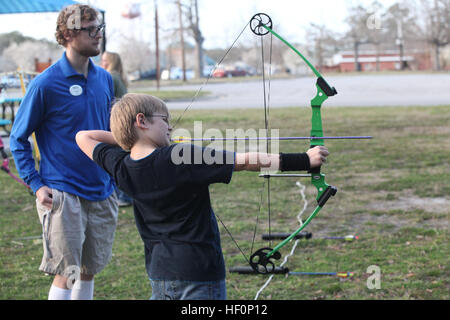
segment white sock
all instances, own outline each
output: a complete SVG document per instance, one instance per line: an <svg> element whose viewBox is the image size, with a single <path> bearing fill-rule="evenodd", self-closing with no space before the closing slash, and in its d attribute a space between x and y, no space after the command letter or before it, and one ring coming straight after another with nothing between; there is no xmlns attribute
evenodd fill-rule
<svg viewBox="0 0 450 320"><path fill-rule="evenodd" d="M72 289L71 300L93 300L94 286L94 280L88 281L81 280L77 280L74 285Z"/></svg>
<svg viewBox="0 0 450 320"><path fill-rule="evenodd" d="M71 300L71 294L72 290L68 289L63 289L52 285L49 292L48 300Z"/></svg>

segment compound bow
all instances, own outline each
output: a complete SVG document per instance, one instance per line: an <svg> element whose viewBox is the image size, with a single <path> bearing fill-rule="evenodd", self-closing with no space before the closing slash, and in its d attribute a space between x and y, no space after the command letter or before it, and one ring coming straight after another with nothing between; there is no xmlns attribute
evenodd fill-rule
<svg viewBox="0 0 450 320"><path fill-rule="evenodd" d="M272 29L272 20L267 14L259 13L253 16L249 22L240 33L238 37L220 60L220 61L212 71L202 87L198 91L190 103L178 118L173 127L175 128L180 120L193 103L201 90L208 82L213 72L224 59L249 24L253 33L261 37L270 33L284 43L298 55L309 67L317 77L316 86L317 92L315 96L311 101L312 112L310 137L282 137L273 139L286 140L297 140L310 139L310 147L320 146L324 146L324 139L371 139L371 136L324 137L323 133L321 113L321 106L328 98L337 94L336 88L330 86L317 69L294 47ZM235 240L232 235L219 216L216 215L237 247L249 264L254 273L267 274L275 274L277 270L273 261L281 259L280 249L293 239L297 237L300 233L311 221L316 216L326 203L330 197L335 195L337 191L336 187L326 183L325 179L325 175L321 173L320 166L310 170L308 175L297 175L311 177L311 182L317 190L317 206L311 214L299 228L292 233L285 239L273 248L266 247L256 250L248 259ZM180 139L174 139L175 142L190 141L209 140L207 139L192 139L181 137L177 137ZM264 174L263 177L278 176L291 176L293 175L273 174ZM266 103L265 84L264 87L264 100L266 109ZM271 140L270 137L256 139L262 139ZM267 128L267 114L266 116L266 130ZM269 210L269 220L270 218L270 208ZM227 139L218 139L219 140L229 140ZM264 78L264 69L263 71L263 80ZM216 139L210 139L212 141Z"/></svg>
<svg viewBox="0 0 450 320"><path fill-rule="evenodd" d="M316 95L311 101L312 112L310 137L314 137L310 143L310 147L320 146L324 146L321 112L321 107L324 101L337 94L336 88L330 86L316 68L294 47L272 29L272 20L267 14L259 13L254 15L250 21L250 27L253 33L259 36L263 36L270 33L279 39L295 52L309 67L317 77L316 86L317 91ZM326 183L325 179L325 175L320 172L320 167L310 169L311 178L311 182L316 188L318 192L316 199L318 204L312 213L301 226L280 243L273 248L266 247L259 249L252 254L250 258L250 265L255 272L265 274L274 273L275 269L274 259L277 260L281 258L279 250L289 242L306 227L319 212L331 196L336 194L337 188Z"/></svg>

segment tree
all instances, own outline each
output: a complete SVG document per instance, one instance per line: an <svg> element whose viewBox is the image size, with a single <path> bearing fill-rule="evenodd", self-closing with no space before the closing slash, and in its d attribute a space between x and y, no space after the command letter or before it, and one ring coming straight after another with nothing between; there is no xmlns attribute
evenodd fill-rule
<svg viewBox="0 0 450 320"><path fill-rule="evenodd" d="M418 23L418 18L414 12L413 3L405 1L402 3L397 3L388 8L386 12L385 19L383 22L383 26L389 32L385 32L386 41L390 43L395 43L399 48L399 53L401 61L400 68L403 71L407 66L407 62L403 60L405 48L406 46L413 47L414 42L421 41L424 39L424 35Z"/></svg>
<svg viewBox="0 0 450 320"><path fill-rule="evenodd" d="M361 44L371 43L375 44L379 43L378 33L381 28L382 23L380 11L382 7L379 2L376 1L372 3L371 8L366 8L361 5L351 8L349 15L346 20L346 21L351 29L346 33L345 37L351 41L354 50L355 64L355 71L361 71L362 69L358 61L359 55L359 48Z"/></svg>
<svg viewBox="0 0 450 320"><path fill-rule="evenodd" d="M307 31L308 43L314 43L315 63L319 69L325 65L325 58L331 56L336 53L337 49L337 40L338 36L331 31L332 30L327 29L325 25L319 25L311 23Z"/></svg>
<svg viewBox="0 0 450 320"><path fill-rule="evenodd" d="M440 49L450 43L450 0L434 0L432 4L430 0L422 0L422 7L425 14L425 27L426 41L434 47L435 51L435 70L439 71L441 69L440 56Z"/></svg>
<svg viewBox="0 0 450 320"><path fill-rule="evenodd" d="M36 40L32 38L27 36L22 35L21 33L17 31L13 31L8 33L0 34L0 54L2 54L5 49L9 47L12 43L16 43L19 44L26 41L29 41Z"/></svg>
<svg viewBox="0 0 450 320"><path fill-rule="evenodd" d="M3 55L3 59L9 60L14 62L15 68L19 67L25 71L35 71L35 59L37 58L41 61L45 61L49 60L54 61L58 60L61 57L63 49L56 44L45 41L41 41L35 40L31 41L29 40L19 44L17 43L12 43L8 48L4 50ZM7 69L12 70L8 66Z"/></svg>
<svg viewBox="0 0 450 320"><path fill-rule="evenodd" d="M196 74L197 78L203 77L204 62L203 53L203 46L204 38L200 29L199 21L198 2L197 0L190 0L190 4L187 8L187 18L189 22L189 28L196 44L197 67Z"/></svg>
<svg viewBox="0 0 450 320"><path fill-rule="evenodd" d="M17 70L17 66L18 67L15 62L11 58L3 56L0 56L0 72L6 72L13 71Z"/></svg>
<svg viewBox="0 0 450 320"><path fill-rule="evenodd" d="M122 37L119 48L119 53L122 59L125 69L127 73L140 72L146 71L155 66L155 61L154 56L151 51L148 43L140 41L133 37Z"/></svg>

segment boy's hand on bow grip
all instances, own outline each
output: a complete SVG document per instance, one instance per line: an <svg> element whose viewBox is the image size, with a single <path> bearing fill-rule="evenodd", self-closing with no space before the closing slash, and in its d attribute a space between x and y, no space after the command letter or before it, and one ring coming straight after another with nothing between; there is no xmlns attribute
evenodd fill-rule
<svg viewBox="0 0 450 320"><path fill-rule="evenodd" d="M326 158L329 154L329 153L328 149L324 146L317 146L313 148L312 148L307 151L307 155L309 156L310 163L310 167L312 168L319 167L324 163L326 162Z"/></svg>

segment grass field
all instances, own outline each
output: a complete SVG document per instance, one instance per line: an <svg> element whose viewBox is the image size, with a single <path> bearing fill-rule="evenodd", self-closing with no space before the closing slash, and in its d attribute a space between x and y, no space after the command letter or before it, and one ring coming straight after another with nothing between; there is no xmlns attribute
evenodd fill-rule
<svg viewBox="0 0 450 320"><path fill-rule="evenodd" d="M449 299L449 240L448 227L450 208L450 125L450 106L428 107L323 108L324 135L372 135L375 139L358 141L350 140L325 142L331 153L327 164L321 169L326 175L326 181L338 187L338 194L331 199L306 229L314 234L311 240L301 240L295 252L286 265L291 271L351 271L355 273L352 278L342 279L330 276L276 276L261 294L259 299ZM26 240L20 238L40 235L41 229L35 208L35 198L27 193L22 186L2 172L0 176L0 299L46 299L52 278L38 271L43 249L40 239ZM144 248L136 229L131 208L121 209L111 262L95 279L95 299L148 299L151 293L144 266ZM261 239L261 234L267 232L267 203L264 181L255 173L235 173L230 185L213 185L210 189L214 209L230 230L242 249L249 255L256 215L260 212L255 249L269 244ZM271 178L271 232L288 232L297 229L296 215L303 206L295 178L277 179ZM229 110L199 111L189 110L178 127L191 128L193 120L202 120L204 128L263 128L263 116L261 110ZM308 135L310 126L310 107L271 109L271 128L280 128L280 136ZM245 276L232 273L227 275L228 299L252 299L266 280L267 276ZM246 264L245 260L221 225L222 243L227 268ZM367 281L371 274L367 272L368 266L379 266L381 274L381 289L368 289ZM282 152L300 152L306 150L308 142L284 142L279 145ZM335 235L357 234L360 239L352 242L319 239L323 236ZM316 191L306 179L308 205L305 215L312 213ZM289 253L291 244L280 250L283 256Z"/></svg>

